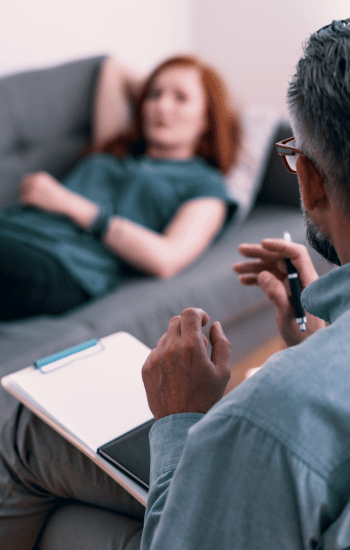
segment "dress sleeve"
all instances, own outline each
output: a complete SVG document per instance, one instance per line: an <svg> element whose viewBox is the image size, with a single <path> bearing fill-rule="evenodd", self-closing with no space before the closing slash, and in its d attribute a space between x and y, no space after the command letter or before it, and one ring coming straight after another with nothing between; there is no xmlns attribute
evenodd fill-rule
<svg viewBox="0 0 350 550"><path fill-rule="evenodd" d="M187 415L177 415L155 425L151 440L153 459L158 466L153 470L141 550L233 550L250 550L256 548L267 550L274 548L290 550L311 549L321 536L320 530L322 523L319 516L324 520L334 495L320 475L292 453L274 437L246 418L210 413L190 428L191 420Z"/></svg>
<svg viewBox="0 0 350 550"><path fill-rule="evenodd" d="M191 182L185 181L183 189L183 194L181 202L203 198L215 198L220 199L227 204L228 208L227 209L226 224L231 221L238 207L238 204L234 198L232 198L228 192L225 176L217 169L212 167L206 166L205 169L198 170L198 173L192 175Z"/></svg>

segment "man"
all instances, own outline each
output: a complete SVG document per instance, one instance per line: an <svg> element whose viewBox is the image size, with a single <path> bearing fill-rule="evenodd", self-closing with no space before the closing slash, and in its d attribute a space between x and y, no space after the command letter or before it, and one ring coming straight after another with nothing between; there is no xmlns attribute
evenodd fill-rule
<svg viewBox="0 0 350 550"><path fill-rule="evenodd" d="M334 22L311 36L288 89L288 101L296 142L283 149L285 162L296 157L296 166L309 241L327 259L342 266L318 280L305 248L278 240L263 240L260 245L240 245L241 253L254 260L234 266L243 284L258 284L272 300L276 308L278 326L289 348L272 357L259 372L221 400L217 401L224 389L228 370L228 344L218 325L211 326L212 362L207 359L201 326L209 321L205 313L190 309L170 321L169 329L144 365L143 376L151 408L157 420L150 435L152 459L151 483L142 542L142 550L219 549L342 549L350 547L350 225L350 20ZM286 273L284 258L290 258L299 272L305 308L317 317L308 317L308 337L304 339L294 319L292 306L285 287Z"/></svg>
<svg viewBox="0 0 350 550"><path fill-rule="evenodd" d="M150 406L157 420L151 431L151 484L141 544L142 550L199 550L344 549L350 547L350 282L350 76L350 20L336 22L312 35L289 88L288 99L296 140L295 147L283 148L284 160L295 157L309 238L320 253L342 267L318 279L305 248L282 240L264 240L258 245L241 245L240 251L251 260L234 266L244 284L259 284L276 306L278 326L289 348L272 357L258 373L221 399L229 376L229 344L218 323L213 323L209 335L212 351L209 360L201 327L209 322L206 312L190 308L170 321L168 330L151 353L143 368L143 376ZM48 530L52 549L114 548L131 550L138 548L141 534L142 509L98 468L22 407L0 435L0 547L5 550L30 550L45 526L43 546ZM307 333L303 335L296 324L287 290L284 258L290 258L300 275L304 303L308 312ZM71 526L64 507L48 521L50 515L67 497L104 507L98 519L87 507ZM62 538L59 526L63 516L66 540Z"/></svg>

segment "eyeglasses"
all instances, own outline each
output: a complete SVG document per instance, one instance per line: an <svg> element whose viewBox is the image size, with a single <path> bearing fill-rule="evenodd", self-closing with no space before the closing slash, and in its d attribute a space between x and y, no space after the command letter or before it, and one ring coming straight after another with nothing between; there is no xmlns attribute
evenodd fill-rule
<svg viewBox="0 0 350 550"><path fill-rule="evenodd" d="M295 175L297 173L296 168L296 161L297 155L304 155L303 151L295 147L295 138L291 137L280 142L276 143L277 152L281 157L284 164L287 170Z"/></svg>

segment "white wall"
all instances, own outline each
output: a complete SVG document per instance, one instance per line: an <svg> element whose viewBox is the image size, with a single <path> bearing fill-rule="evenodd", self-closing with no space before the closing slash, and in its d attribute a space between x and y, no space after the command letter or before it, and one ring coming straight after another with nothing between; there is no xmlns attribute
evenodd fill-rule
<svg viewBox="0 0 350 550"><path fill-rule="evenodd" d="M17 0L16 2L2 1L0 23L0 75L26 68L40 67L80 57L102 53L109 53L115 55L141 73L145 73L166 56L179 52L195 51L219 68L244 104L256 103L276 105L281 111L285 111L285 95L287 82L302 51L301 46L308 34L335 18L344 18L350 15L350 4L349 0L195 0Z"/></svg>
<svg viewBox="0 0 350 550"><path fill-rule="evenodd" d="M142 73L146 72L165 57L176 52L192 50L193 46L192 12L193 0L18 0L13 1L3 1L1 6L0 29L0 74L16 71L23 69L43 66L80 57L102 53L108 53L116 55Z"/></svg>
<svg viewBox="0 0 350 550"><path fill-rule="evenodd" d="M302 52L302 43L308 35L335 19L350 17L350 4L349 0L223 0L194 0L195 37L196 51L220 69L238 95L242 104L273 104L282 112L286 112L285 97L288 79L293 74L295 65Z"/></svg>

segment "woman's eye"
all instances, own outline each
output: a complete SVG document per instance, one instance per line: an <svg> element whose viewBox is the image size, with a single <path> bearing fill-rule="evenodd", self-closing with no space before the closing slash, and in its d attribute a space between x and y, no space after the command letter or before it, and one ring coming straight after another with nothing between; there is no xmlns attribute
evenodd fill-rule
<svg viewBox="0 0 350 550"><path fill-rule="evenodd" d="M181 102L185 102L187 100L187 96L184 94L180 92L177 92L176 95L176 99Z"/></svg>

